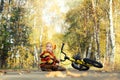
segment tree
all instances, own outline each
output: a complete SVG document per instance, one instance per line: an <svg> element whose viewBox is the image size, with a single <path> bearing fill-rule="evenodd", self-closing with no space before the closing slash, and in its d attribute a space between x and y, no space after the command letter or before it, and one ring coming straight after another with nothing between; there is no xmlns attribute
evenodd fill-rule
<svg viewBox="0 0 120 80"><path fill-rule="evenodd" d="M3 11L4 1L5 0L1 0L0 4L1 2L0 7L0 13Z"/></svg>
<svg viewBox="0 0 120 80"><path fill-rule="evenodd" d="M71 10L67 13L66 20L66 22L71 26L68 29L68 31L65 36L65 40L67 40L67 43L68 41L70 47L76 51L81 53L81 55L86 55L84 56L85 58L87 54L86 54L88 51L89 45L91 42L93 51L95 51L94 48L95 47L94 44L95 44L92 39L94 38L92 38L94 33L93 34L94 27L92 27L96 24L93 23L95 19L94 19L93 15L94 16L92 4L90 0L88 1L83 1L83 6L82 3L79 7L75 7L77 8Z"/></svg>
<svg viewBox="0 0 120 80"><path fill-rule="evenodd" d="M110 6L109 18L110 22L110 32L111 46L111 50L112 48L111 52L110 59L111 64L114 64L114 60L115 48L115 33L113 23L113 19L112 12L113 14L112 9L113 11L112 6L112 2L114 1L110 0L109 4ZM112 65L113 70L114 69L114 65Z"/></svg>
<svg viewBox="0 0 120 80"><path fill-rule="evenodd" d="M1 25L0 29L1 28L0 34L1 33L0 41L1 43L0 47L1 55L0 53L1 57L0 55L1 68L6 67L7 63L7 58L11 57L13 54L16 62L16 54L18 50L11 54L11 56L8 55L8 52L18 48L15 47L20 46L24 46L28 47L29 43L29 40L28 40L30 32L30 27L26 26L25 22L24 24L25 19L24 21L25 15L25 8L23 8L22 3L24 2L20 1L10 0L9 1L5 1L4 4L4 5L1 15L0 13L1 17L0 19L1 21L0 27Z"/></svg>
<svg viewBox="0 0 120 80"><path fill-rule="evenodd" d="M108 63L108 65L111 65L110 69L113 70L114 70L114 64L115 56L114 58L115 52L115 33L113 23L113 8L112 10L113 1L111 0L109 2L109 16L108 14L109 18L109 28L107 28L107 37L106 35L107 39L107 46L106 44L107 47L106 52L107 50L106 55L106 60ZM105 64L105 66L106 66L106 65Z"/></svg>

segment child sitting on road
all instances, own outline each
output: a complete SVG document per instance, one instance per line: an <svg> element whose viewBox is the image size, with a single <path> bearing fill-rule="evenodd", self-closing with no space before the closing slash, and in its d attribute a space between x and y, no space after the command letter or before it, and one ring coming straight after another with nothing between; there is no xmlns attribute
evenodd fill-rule
<svg viewBox="0 0 120 80"><path fill-rule="evenodd" d="M41 53L40 56L41 61L40 66L41 70L44 71L65 71L66 69L65 68L58 65L59 61L56 57L53 52L54 48L55 47L51 44L53 43L48 42L46 45L46 50Z"/></svg>

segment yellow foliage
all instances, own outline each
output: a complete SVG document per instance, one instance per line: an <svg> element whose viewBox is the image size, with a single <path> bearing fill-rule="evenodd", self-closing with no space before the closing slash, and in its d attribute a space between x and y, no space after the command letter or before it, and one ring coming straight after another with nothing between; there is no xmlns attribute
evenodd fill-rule
<svg viewBox="0 0 120 80"><path fill-rule="evenodd" d="M30 69L32 66L34 60L34 56L33 56L31 52L30 54L30 50L27 50L27 48L22 46L18 46L12 51L10 51L8 52L9 56L8 54L9 58L8 56L7 60L9 67L14 68L20 68L20 66L25 69Z"/></svg>

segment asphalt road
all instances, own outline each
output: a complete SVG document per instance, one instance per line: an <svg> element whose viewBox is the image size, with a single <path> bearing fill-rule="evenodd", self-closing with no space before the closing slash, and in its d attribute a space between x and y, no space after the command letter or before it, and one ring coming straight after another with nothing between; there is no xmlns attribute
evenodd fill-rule
<svg viewBox="0 0 120 80"><path fill-rule="evenodd" d="M6 73L8 74L0 75L0 80L120 80L120 72L109 72L95 71L89 71L91 70L87 71L83 71L71 70L69 71L76 74L84 75L82 74L86 74L86 75L78 77L68 76L68 75L64 77L55 77L57 76L53 77L46 77L46 75L50 72L35 71L33 71L29 73L25 72L19 73L20 72L16 72L10 71ZM66 74L65 70L64 72L62 72L63 75L67 75Z"/></svg>

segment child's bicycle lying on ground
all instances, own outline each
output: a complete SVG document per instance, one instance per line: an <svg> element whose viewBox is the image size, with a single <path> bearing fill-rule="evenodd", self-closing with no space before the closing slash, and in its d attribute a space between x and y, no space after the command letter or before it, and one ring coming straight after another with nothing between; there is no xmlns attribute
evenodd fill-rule
<svg viewBox="0 0 120 80"><path fill-rule="evenodd" d="M102 68L103 66L101 63L94 60L88 58L80 59L80 58L79 54L78 54L73 57L68 57L64 51L63 50L64 44L63 42L61 49L61 53L65 54L64 55L64 60L60 60L63 61L68 60L72 62L71 66L76 69L80 71L82 71L89 70L89 69L91 66L99 68Z"/></svg>

